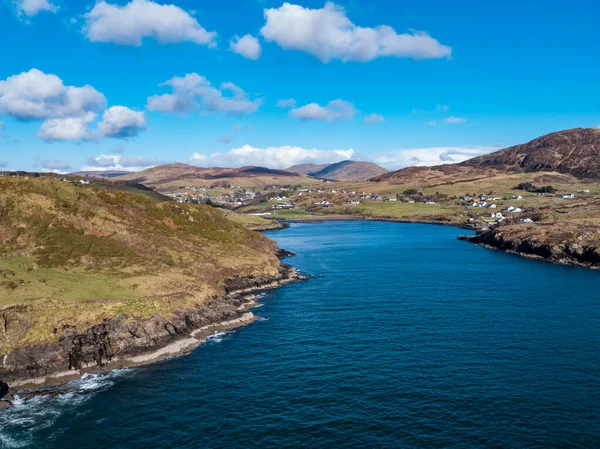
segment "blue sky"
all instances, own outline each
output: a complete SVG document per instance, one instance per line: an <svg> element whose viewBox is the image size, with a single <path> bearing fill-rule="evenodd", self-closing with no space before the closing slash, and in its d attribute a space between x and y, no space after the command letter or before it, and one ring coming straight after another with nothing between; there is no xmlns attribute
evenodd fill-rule
<svg viewBox="0 0 600 449"><path fill-rule="evenodd" d="M97 2L82 0L0 0L0 36L4 42L0 67L0 164L8 169L72 171L82 168L110 168L137 169L163 162L184 162L202 165L265 165L277 168L299 162L331 162L349 157L379 162L392 169L407 165L449 162L525 141L552 131L576 127L597 127L600 122L598 2L536 1L525 2L341 0L327 4L323 1L213 0L137 0ZM294 99L281 108L276 104L283 99Z"/></svg>

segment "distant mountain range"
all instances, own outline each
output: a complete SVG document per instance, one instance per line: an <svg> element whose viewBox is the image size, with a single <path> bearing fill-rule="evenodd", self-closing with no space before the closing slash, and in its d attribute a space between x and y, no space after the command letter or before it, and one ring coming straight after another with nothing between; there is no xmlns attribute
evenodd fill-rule
<svg viewBox="0 0 600 449"><path fill-rule="evenodd" d="M527 143L510 147L490 154L479 156L457 164L447 164L430 167L410 167L375 177L374 181L384 181L396 184L443 183L479 179L493 174L506 173L556 172L582 179L600 179L600 129L592 128L577 128L551 133L535 139Z"/></svg>
<svg viewBox="0 0 600 449"><path fill-rule="evenodd" d="M365 181L377 176L387 173L387 170L373 163L367 162L353 161L348 160L326 165L322 165L306 164L289 167L286 171L301 173L315 178L339 181Z"/></svg>
<svg viewBox="0 0 600 449"><path fill-rule="evenodd" d="M309 164L297 165L284 170L269 169L264 167L252 166L237 168L222 168L218 167L204 168L181 163L166 164L136 172L101 171L95 172L80 172L74 173L81 176L100 177L117 177L121 181L129 181L160 189L171 188L187 184L217 185L226 183L243 187L259 187L273 185L300 184L307 181L307 177L337 181L364 181L387 172L384 168L370 162L343 161L335 164Z"/></svg>
<svg viewBox="0 0 600 449"><path fill-rule="evenodd" d="M211 181L216 184L221 183L227 183L246 186L250 183L255 186L298 184L304 180L306 176L282 170L275 170L262 167L251 166L238 168L203 168L180 163L162 165L134 173L129 173L117 179L131 181L158 188L168 186L181 185L183 180L193 185L193 181Z"/></svg>

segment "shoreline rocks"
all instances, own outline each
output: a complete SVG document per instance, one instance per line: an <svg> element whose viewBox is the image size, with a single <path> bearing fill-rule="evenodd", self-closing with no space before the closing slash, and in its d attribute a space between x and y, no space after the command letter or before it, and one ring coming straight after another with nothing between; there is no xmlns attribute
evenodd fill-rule
<svg viewBox="0 0 600 449"><path fill-rule="evenodd" d="M496 228L488 231L482 232L474 236L458 236L459 240L470 242L487 248L499 250L524 257L540 259L556 263L578 266L593 269L600 269L600 252L598 248L592 247L583 247L575 243L558 243L554 244L546 243L535 243L530 239L508 238L498 232Z"/></svg>
<svg viewBox="0 0 600 449"><path fill-rule="evenodd" d="M3 356L0 366L0 400L8 393L17 390L38 390L43 387L59 385L81 377L85 373L143 365L189 352L204 342L209 335L218 330L229 330L249 324L257 318L247 311L256 305L252 293L276 288L285 284L305 279L295 268L282 263L278 276L269 277L229 278L225 283L225 293L222 297L214 298L193 309L177 310L169 317L154 316L147 319L138 319L134 317L119 315L91 327L84 332L78 333L75 328L66 326L61 337L57 343L37 345L20 349Z"/></svg>

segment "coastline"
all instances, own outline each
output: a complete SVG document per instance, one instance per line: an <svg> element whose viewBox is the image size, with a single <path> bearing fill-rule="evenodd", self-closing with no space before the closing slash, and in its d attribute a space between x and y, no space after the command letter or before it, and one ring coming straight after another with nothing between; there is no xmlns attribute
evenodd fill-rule
<svg viewBox="0 0 600 449"><path fill-rule="evenodd" d="M448 222L432 220L414 220L402 219L391 217L376 217L361 215L331 215L329 216L312 216L302 217L280 220L285 223L320 223L328 221L365 221L388 222L392 222L414 224L426 224L448 226L464 229L473 230L477 229L467 224L469 223L453 222ZM270 230L284 229L285 228L267 229Z"/></svg>
<svg viewBox="0 0 600 449"><path fill-rule="evenodd" d="M216 333L234 330L252 323L258 319L250 310L259 305L255 294L308 278L289 265L282 264L278 276L259 278L229 278L225 284L225 294L194 310L178 310L168 320L157 316L144 320L132 320L119 316L94 326L80 334L65 335L59 343L27 347L4 356L0 368L0 409L10 407L14 394L22 392L35 395L60 394L59 388L69 382L90 374L118 369L142 366L189 353L207 341L210 336ZM290 256L289 252L281 251L281 257Z"/></svg>
<svg viewBox="0 0 600 449"><path fill-rule="evenodd" d="M567 249L575 245L572 244L564 244L552 246L546 245L534 246L529 242L524 240L520 241L507 241L501 238L497 239L493 231L486 231L485 233L474 235L476 236L459 236L458 239L464 241L492 250L499 251L516 256L557 264L577 267L594 270L600 270L600 258L589 256L587 252L579 252Z"/></svg>
<svg viewBox="0 0 600 449"><path fill-rule="evenodd" d="M556 246L552 248L548 245L542 245L538 247L531 246L528 241L510 242L496 239L493 229L473 236L459 236L458 239L481 246L487 249L500 251L522 257L563 265L575 266L595 270L600 270L600 256L589 256L594 251L580 251L576 244L565 244ZM473 231L478 231L478 229L465 223L442 222L427 220L405 220L388 217L377 217L334 215L330 216L309 217L284 220L289 223L322 223L328 221L373 221L450 226Z"/></svg>

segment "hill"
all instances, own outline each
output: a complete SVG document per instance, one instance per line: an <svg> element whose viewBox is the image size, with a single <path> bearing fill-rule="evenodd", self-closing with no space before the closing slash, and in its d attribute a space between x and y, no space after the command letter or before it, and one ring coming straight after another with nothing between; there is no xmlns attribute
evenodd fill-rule
<svg viewBox="0 0 600 449"><path fill-rule="evenodd" d="M362 162L346 160L344 161L328 165L320 170L314 172L308 173L310 177L339 181L365 181L370 179L387 173L387 170L375 164L368 162Z"/></svg>
<svg viewBox="0 0 600 449"><path fill-rule="evenodd" d="M276 244L260 234L230 220L221 212L208 206L154 200L144 195L101 186L27 177L2 177L0 182L0 317L3 323L0 332L0 354L5 362L0 368L0 379L7 380L108 363L114 358L120 358L121 367L125 356L153 351L189 335L190 330L215 322L242 316L241 302L219 300L233 288L254 287L280 280L283 275Z"/></svg>
<svg viewBox="0 0 600 449"><path fill-rule="evenodd" d="M385 181L395 184L441 184L449 182L462 182L479 179L504 173L520 173L553 172L574 176L579 179L587 179L600 180L600 129L588 128L577 128L544 135L527 143L510 147L487 155L479 156L457 164L448 164L430 167L410 167L373 178L379 182Z"/></svg>
<svg viewBox="0 0 600 449"><path fill-rule="evenodd" d="M193 185L210 186L216 183L228 183L238 185L242 187L252 186L261 187L271 185L299 184L306 179L303 175L282 170L275 170L262 167L251 166L238 168L204 168L179 163L175 164L166 164L118 177L117 179L137 182L161 190L176 188L186 185Z"/></svg>
<svg viewBox="0 0 600 449"><path fill-rule="evenodd" d="M525 144L513 146L487 155L480 156L459 164L466 167L491 167L503 170L513 170L525 172L552 171L572 175L580 179L600 179L600 129L590 128L577 128L548 134L535 139Z"/></svg>
<svg viewBox="0 0 600 449"><path fill-rule="evenodd" d="M307 175L311 173L317 172L325 168L330 164L299 164L286 168L285 171Z"/></svg>

